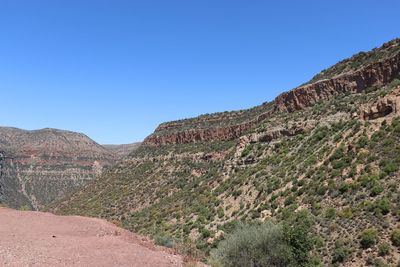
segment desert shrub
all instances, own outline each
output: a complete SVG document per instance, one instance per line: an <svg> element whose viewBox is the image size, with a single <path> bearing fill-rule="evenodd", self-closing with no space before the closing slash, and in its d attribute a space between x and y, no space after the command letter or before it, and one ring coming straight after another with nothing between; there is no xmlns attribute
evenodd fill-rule
<svg viewBox="0 0 400 267"><path fill-rule="evenodd" d="M382 260L384 259L376 258L369 257L367 260L367 264L371 266L378 267L389 267L391 266L387 264Z"/></svg>
<svg viewBox="0 0 400 267"><path fill-rule="evenodd" d="M378 235L377 230L373 228L369 228L371 229L367 229L362 232L360 238L361 239L360 242L362 248L365 249L369 248L375 245L377 241Z"/></svg>
<svg viewBox="0 0 400 267"><path fill-rule="evenodd" d="M387 243L382 243L378 245L378 249L380 257L381 256L385 256L390 254L390 245Z"/></svg>
<svg viewBox="0 0 400 267"><path fill-rule="evenodd" d="M384 215L386 215L390 212L391 206L390 201L386 198L384 198L379 200L375 202L376 211L377 211Z"/></svg>
<svg viewBox="0 0 400 267"><path fill-rule="evenodd" d="M159 234L161 235L157 235L154 237L154 241L157 245L166 247L171 248L173 248L175 244L174 240L169 236Z"/></svg>
<svg viewBox="0 0 400 267"><path fill-rule="evenodd" d="M390 161L384 160L383 159L380 163L381 170L385 173L388 174L390 174L396 171L397 171L398 167L395 163Z"/></svg>
<svg viewBox="0 0 400 267"><path fill-rule="evenodd" d="M367 136L363 136L361 137L360 137L357 143L357 147L360 148L364 148L369 144L369 140Z"/></svg>
<svg viewBox="0 0 400 267"><path fill-rule="evenodd" d="M325 218L331 220L335 218L336 216L336 209L334 208L328 208L325 212Z"/></svg>
<svg viewBox="0 0 400 267"><path fill-rule="evenodd" d="M227 237L227 239L221 242L217 249L212 252L212 262L219 262L223 266L231 267L254 266L264 267L265 266L294 266L294 260L293 253L287 241L282 227L269 222L261 225L255 225L249 226L243 225L235 232Z"/></svg>
<svg viewBox="0 0 400 267"><path fill-rule="evenodd" d="M332 263L341 263L345 262L348 258L350 254L350 252L349 248L345 245L343 241L339 240L335 243L334 255L333 253L332 259Z"/></svg>
<svg viewBox="0 0 400 267"><path fill-rule="evenodd" d="M394 246L399 247L400 247L400 229L397 229L393 231L391 235L391 240Z"/></svg>
<svg viewBox="0 0 400 267"><path fill-rule="evenodd" d="M373 197L377 196L383 192L384 190L384 188L378 183L372 187L371 190L370 195Z"/></svg>
<svg viewBox="0 0 400 267"><path fill-rule="evenodd" d="M305 210L297 213L292 213L292 216L288 218L284 224L285 234L287 241L292 249L296 266L306 266L310 259L310 252L313 247L315 242L315 238L310 234L312 226L314 222L309 212Z"/></svg>

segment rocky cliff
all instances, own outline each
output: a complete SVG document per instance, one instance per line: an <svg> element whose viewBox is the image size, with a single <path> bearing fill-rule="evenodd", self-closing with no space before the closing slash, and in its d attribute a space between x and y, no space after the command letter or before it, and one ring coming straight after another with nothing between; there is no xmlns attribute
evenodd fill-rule
<svg viewBox="0 0 400 267"><path fill-rule="evenodd" d="M47 129L32 131L26 131L21 129L1 127L0 132L0 178L0 201L12 207L22 207L39 209L52 201L62 197L101 174L103 170L111 166L119 157L98 144L83 134L55 129Z"/></svg>
<svg viewBox="0 0 400 267"><path fill-rule="evenodd" d="M152 135L145 139L144 144L156 146L171 144L179 144L215 141L233 140L239 137L258 124L269 117L275 112L292 112L301 110L312 106L319 102L328 101L339 96L358 93L380 87L400 77L400 39L395 39L367 53L361 53L339 63L315 76L311 82L278 96L273 103L264 104L258 107L238 112L217 113L209 115L204 115L197 118L178 121L161 124Z"/></svg>
<svg viewBox="0 0 400 267"><path fill-rule="evenodd" d="M373 87L378 87L386 84L397 78L400 78L400 54L396 54L395 56L370 64L358 70L349 73L341 74L331 79L319 81L312 84L305 85L283 94L277 97L275 101L277 110L281 111L292 112L309 107L321 101L326 101L334 98L338 96L350 93L359 93Z"/></svg>
<svg viewBox="0 0 400 267"><path fill-rule="evenodd" d="M145 139L144 144L149 145L157 145L155 146L173 144L197 143L201 142L218 141L231 140L239 137L248 130L250 129L269 116L270 112L266 109L265 113L258 115L247 121L236 124L218 125L218 126L183 129L182 125L174 123L162 125L156 130L154 134ZM233 121L237 119L235 117L228 119ZM164 133L167 129L171 132ZM221 118L221 123L225 119Z"/></svg>

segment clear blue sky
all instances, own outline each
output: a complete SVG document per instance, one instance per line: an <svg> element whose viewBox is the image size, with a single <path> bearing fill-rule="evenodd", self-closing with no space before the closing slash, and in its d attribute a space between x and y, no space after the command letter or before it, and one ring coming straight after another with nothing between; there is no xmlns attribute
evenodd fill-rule
<svg viewBox="0 0 400 267"><path fill-rule="evenodd" d="M400 1L394 0L277 1L257 0L128 0L0 0L0 125L31 129L49 127L73 130L85 133L100 143L126 143L141 140L152 132L160 122L190 117L204 113L247 108L271 100L277 95L306 81L319 71L361 50L368 50L400 35Z"/></svg>

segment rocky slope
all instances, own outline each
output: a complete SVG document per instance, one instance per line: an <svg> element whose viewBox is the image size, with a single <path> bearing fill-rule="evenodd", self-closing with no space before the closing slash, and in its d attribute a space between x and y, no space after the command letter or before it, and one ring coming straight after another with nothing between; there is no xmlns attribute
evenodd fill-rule
<svg viewBox="0 0 400 267"><path fill-rule="evenodd" d="M53 129L48 129L29 131L14 128L0 127L0 202L12 207L40 209L46 204L63 197L102 173L104 169L108 168L120 157L107 150L83 134Z"/></svg>
<svg viewBox="0 0 400 267"><path fill-rule="evenodd" d="M399 68L400 40L396 39L368 53L362 53L343 61L315 76L312 81L278 97L275 101L248 110L213 114L185 120L162 124L135 152L73 195L51 208L57 212L65 214L79 214L105 218L122 223L124 227L141 233L168 238L207 254L240 221L252 222L269 220L286 221L301 210L307 210L313 218L315 242L310 266L364 266L368 264L378 266L397 266L400 260L399 243L395 237L400 225L400 129L399 106L400 81Z"/></svg>

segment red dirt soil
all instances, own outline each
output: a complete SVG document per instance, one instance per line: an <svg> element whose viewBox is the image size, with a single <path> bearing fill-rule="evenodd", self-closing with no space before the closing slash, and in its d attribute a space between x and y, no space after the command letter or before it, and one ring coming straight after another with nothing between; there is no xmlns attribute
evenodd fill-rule
<svg viewBox="0 0 400 267"><path fill-rule="evenodd" d="M152 267L169 267L182 266L182 257L171 253L165 249L155 246L148 240L100 219L80 217L58 216L49 213L37 212L26 212L0 208L0 266L11 266L15 267L32 266L83 266L88 267L92 266L101 267L111 266Z"/></svg>

